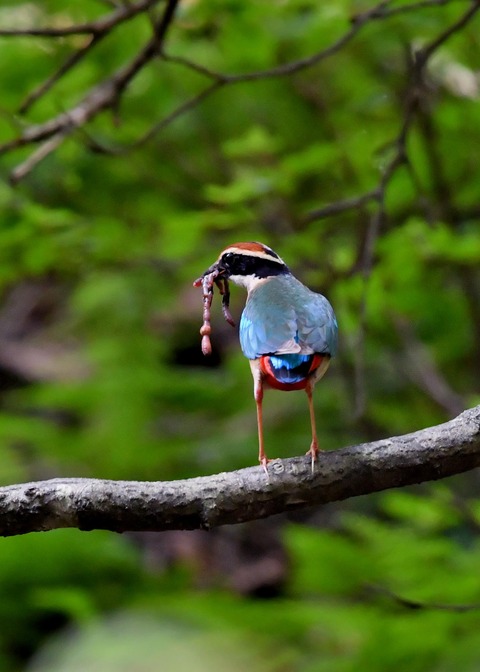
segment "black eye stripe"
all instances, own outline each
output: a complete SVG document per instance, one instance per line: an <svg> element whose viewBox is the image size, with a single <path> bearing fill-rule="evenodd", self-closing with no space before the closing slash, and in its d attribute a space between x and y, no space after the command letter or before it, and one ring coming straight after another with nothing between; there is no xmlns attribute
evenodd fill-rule
<svg viewBox="0 0 480 672"><path fill-rule="evenodd" d="M254 275L261 278L288 273L289 271L286 265L276 260L280 257L270 259L267 257L232 252L228 252L221 256L220 262L225 268L229 275L241 275L243 276Z"/></svg>
<svg viewBox="0 0 480 672"><path fill-rule="evenodd" d="M236 257L239 257L233 253L224 253L220 259L220 263L227 267L231 267L235 262Z"/></svg>

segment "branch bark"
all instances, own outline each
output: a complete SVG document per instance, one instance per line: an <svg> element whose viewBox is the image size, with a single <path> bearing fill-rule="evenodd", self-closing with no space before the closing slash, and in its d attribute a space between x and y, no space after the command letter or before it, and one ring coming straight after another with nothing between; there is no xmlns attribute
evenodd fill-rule
<svg viewBox="0 0 480 672"><path fill-rule="evenodd" d="M269 466L269 480L261 467L252 467L233 472L170 482L113 481L92 479L58 479L14 485L0 488L0 535L7 536L74 526L82 530L105 529L112 531L186 529L207 528L262 518L278 513L379 491L442 478L467 471L480 466L480 405L464 412L449 422L413 433L322 454L312 476L309 459L302 457L273 461Z"/></svg>

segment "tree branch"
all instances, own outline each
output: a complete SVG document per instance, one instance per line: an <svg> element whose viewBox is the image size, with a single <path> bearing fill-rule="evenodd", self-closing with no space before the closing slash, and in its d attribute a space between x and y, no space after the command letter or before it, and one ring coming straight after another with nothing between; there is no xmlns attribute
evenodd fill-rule
<svg viewBox="0 0 480 672"><path fill-rule="evenodd" d="M269 480L260 467L252 467L233 472L170 482L145 482L86 479L59 479L15 485L0 488L0 535L5 536L70 527L83 530L104 529L115 531L185 529L207 528L262 518L282 512L344 499L373 492L442 478L470 470L480 465L480 405L446 423L399 437L394 437L322 454L312 476L309 459L302 457L273 461L269 466Z"/></svg>
<svg viewBox="0 0 480 672"><path fill-rule="evenodd" d="M308 223L360 207L370 201L376 200L378 204L378 210L371 219L379 224L386 217L385 206L386 192L398 169L402 166L410 167L407 151L407 140L421 101L421 95L424 91L424 74L430 58L444 43L468 24L480 9L480 0L473 0L465 12L459 19L445 29L432 41L422 48L414 52L412 70L405 98L405 104L398 135L388 144L394 151L393 156L385 168L377 185L372 189L356 197L331 203L310 212L303 218L303 222ZM374 8L354 17L353 22L354 26L363 24L366 20L382 19L420 7L448 4L448 0L425 0L425 2L415 3L392 9L387 7L387 3L382 3ZM370 229L377 229L377 225L373 224Z"/></svg>
<svg viewBox="0 0 480 672"><path fill-rule="evenodd" d="M133 79L155 56L188 68L210 79L211 84L180 105L157 123L139 139L123 149L111 152L117 154L134 150L148 141L158 132L199 104L222 86L294 75L315 65L341 51L355 38L358 33L373 22L430 7L438 7L448 4L453 0L422 0L395 8L390 7L391 0L382 0L366 11L353 16L347 31L325 48L309 56L264 70L237 74L229 74L213 71L184 57L167 55L164 50L163 38L172 20L178 0L167 0L165 10L155 37L137 55L134 59L91 90L74 107L44 122L27 126L20 135L0 146L0 155L35 143L46 143L30 160L25 161L12 172L11 180L14 184L27 175L37 163L54 150L77 129L82 127L106 109L115 109L125 90ZM7 37L25 35L53 38L82 34L89 36L89 42L72 54L45 82L32 92L21 105L20 112L24 113L60 79L89 54L92 49L119 24L151 8L159 0L140 0L135 4L128 4L115 9L112 13L93 22L59 28L2 29L0 36ZM419 51L417 65L420 71L425 66L432 53L448 39L466 25L478 10L478 0L474 0L465 14L426 48ZM308 222L328 215L328 207L336 214L352 208L355 200L365 201L379 198L375 189L360 197L326 207L327 215L323 214L324 208L319 208L317 216L307 215ZM386 188L397 168L404 163L403 159L399 161L393 160L387 170L383 185L379 189ZM47 142L54 134L58 138L57 142Z"/></svg>
<svg viewBox="0 0 480 672"><path fill-rule="evenodd" d="M118 7L111 13L91 22L69 26L37 28L33 27L24 29L20 28L0 28L0 37L37 36L35 37L54 38L65 37L73 35L102 35L110 31L118 25L132 18L138 14L145 11L158 2L158 0L141 0L135 4L125 3Z"/></svg>
<svg viewBox="0 0 480 672"><path fill-rule="evenodd" d="M99 113L107 108L114 109L126 88L142 68L158 54L162 47L164 39L173 19L179 0L167 0L164 11L155 28L155 35L131 61L112 76L102 82L93 89L73 108L43 123L27 127L22 135L0 146L0 155L12 150L29 144L47 141L54 137L58 138L58 142L47 142L43 148L29 164L27 160L15 169L11 176L11 180L14 184L42 159L52 151L77 128L82 126Z"/></svg>
<svg viewBox="0 0 480 672"><path fill-rule="evenodd" d="M18 109L20 114L26 114L33 104L43 96L63 77L89 54L92 49L112 32L119 25L150 9L159 0L141 0L136 4L127 4L117 8L110 14L103 17L94 22L57 28L0 29L0 37L25 36L34 36L55 38L86 34L90 39L80 48L72 53L60 67L41 84L29 93Z"/></svg>

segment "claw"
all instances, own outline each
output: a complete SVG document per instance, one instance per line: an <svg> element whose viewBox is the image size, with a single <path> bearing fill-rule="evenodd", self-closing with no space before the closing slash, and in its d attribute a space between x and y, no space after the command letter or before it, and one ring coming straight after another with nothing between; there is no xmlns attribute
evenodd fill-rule
<svg viewBox="0 0 480 672"><path fill-rule="evenodd" d="M318 454L320 451L318 447L318 444L316 440L312 440L312 442L310 448L307 452L306 455L311 455L311 466L312 476L315 472L315 465L317 458Z"/></svg>
<svg viewBox="0 0 480 672"><path fill-rule="evenodd" d="M271 461L265 455L260 461L260 463L264 470L268 480L269 480L268 463Z"/></svg>

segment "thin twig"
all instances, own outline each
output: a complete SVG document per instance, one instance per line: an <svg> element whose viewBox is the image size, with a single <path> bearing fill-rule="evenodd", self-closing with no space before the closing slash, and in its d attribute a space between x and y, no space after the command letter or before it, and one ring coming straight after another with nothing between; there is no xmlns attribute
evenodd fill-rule
<svg viewBox="0 0 480 672"><path fill-rule="evenodd" d="M434 52L456 33L466 26L473 17L480 9L480 0L473 0L470 8L454 23L434 40L424 48L417 52L417 61L418 67L423 67Z"/></svg>
<svg viewBox="0 0 480 672"><path fill-rule="evenodd" d="M29 155L25 161L17 165L12 171L9 178L10 184L15 185L20 181L39 163L47 156L58 148L64 140L63 134L58 133L46 141L37 148L36 151Z"/></svg>
<svg viewBox="0 0 480 672"><path fill-rule="evenodd" d="M94 48L118 26L122 23L147 10L159 0L142 0L135 5L127 4L109 15L89 24L84 24L80 28L84 29L89 26L91 36L90 40L84 45L68 57L66 61L46 80L29 94L21 104L19 108L19 113L24 114L30 109L33 104L43 96L63 77L75 66L85 58L90 52ZM70 31L76 27L72 26L68 34L77 34Z"/></svg>
<svg viewBox="0 0 480 672"><path fill-rule="evenodd" d="M480 603L464 604L430 603L403 597L386 588L379 586L367 586L368 591L377 594L386 596L398 605L409 610L424 611L446 611L456 613L464 613L480 610Z"/></svg>
<svg viewBox="0 0 480 672"><path fill-rule="evenodd" d="M202 100L210 95L215 90L223 86L222 82L214 82L176 108L169 114L152 127L143 135L128 146L122 146L108 147L89 135L86 135L86 143L89 149L100 154L112 156L120 156L127 153L146 144L158 134L162 130L188 111L198 105Z"/></svg>
<svg viewBox="0 0 480 672"><path fill-rule="evenodd" d="M141 146L147 143L162 130L188 111L199 105L203 100L211 95L215 91L223 86L223 82L217 80L176 108L169 114L157 123L131 145L123 150L124 152Z"/></svg>
<svg viewBox="0 0 480 672"><path fill-rule="evenodd" d="M230 74L216 72L192 62L183 57L163 54L164 59L182 65L216 81L228 84L242 83L292 75L313 66L337 53L356 36L359 31L370 21L370 17L392 0L382 0L373 8L357 18L348 31L329 46L309 56L268 69L246 73Z"/></svg>
<svg viewBox="0 0 480 672"><path fill-rule="evenodd" d="M179 0L169 0L162 16L159 21L155 35L130 63L119 70L113 77L109 78L98 85L85 96L82 101L73 108L42 124L28 127L21 136L0 146L0 155L17 147L48 140L56 135L62 141L72 133L74 129L83 125L103 110L109 108L114 109L124 90L144 65L155 57L171 23ZM36 155L43 158L62 143L47 143L45 149ZM25 169L29 164L25 161L19 174L23 177L29 172ZM38 163L39 158L31 163L32 167Z"/></svg>
<svg viewBox="0 0 480 672"><path fill-rule="evenodd" d="M348 43L364 25L374 20L387 19L397 15L411 12L424 8L447 5L451 2L461 0L424 0L395 8L389 8L390 0L382 0L377 5L363 13L355 15L351 18L352 28L330 46L310 56L269 69L249 73L229 74L215 71L181 56L163 53L162 56L164 60L184 66L208 78L226 83L240 83L260 79L265 79L294 74L299 71L312 66L336 53Z"/></svg>
<svg viewBox="0 0 480 672"><path fill-rule="evenodd" d="M155 4L160 0L139 0L136 4L126 3L118 7L111 13L100 18L95 21L70 26L20 29L13 28L9 29L0 29L0 37L7 37L32 36L50 38L54 38L65 37L75 35L100 35L109 31L121 23L132 18L137 14L145 11Z"/></svg>
<svg viewBox="0 0 480 672"><path fill-rule="evenodd" d="M334 215L340 214L347 211L359 208L369 202L378 200L379 192L378 187L359 196L349 198L334 202L320 208L313 210L301 219L305 224Z"/></svg>
<svg viewBox="0 0 480 672"><path fill-rule="evenodd" d="M465 2L469 0L420 0L419 2L415 2L397 7L390 7L385 6L378 8L374 11L368 10L366 12L369 16L369 20L379 20L399 15L408 13L422 9L447 5L453 2ZM361 13L352 17L352 23L363 19L365 13Z"/></svg>
<svg viewBox="0 0 480 672"><path fill-rule="evenodd" d="M54 85L76 65L87 56L90 52L107 34L106 32L93 36L86 44L69 56L65 62L49 77L30 93L26 97L19 107L19 114L23 114L27 113L34 103L47 93Z"/></svg>

